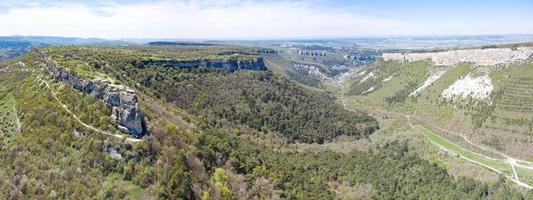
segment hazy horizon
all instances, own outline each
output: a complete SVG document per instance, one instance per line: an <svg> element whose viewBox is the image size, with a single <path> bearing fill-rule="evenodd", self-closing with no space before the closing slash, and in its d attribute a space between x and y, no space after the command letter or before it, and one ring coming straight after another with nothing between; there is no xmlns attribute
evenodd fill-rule
<svg viewBox="0 0 533 200"><path fill-rule="evenodd" d="M193 42L196 41L200 42L211 41L270 41L268 40L277 41L296 41L319 40L339 40L362 39L399 39L414 38L419 39L440 38L451 38L466 37L470 38L483 37L533 37L533 33L531 34L493 34L479 35L475 34L469 35L465 34L435 35L366 35L335 37L311 37L313 36L305 37L300 37L296 36L292 37L262 38L148 38L115 38L93 37L70 36L58 35L0 35L0 39L2 37L6 38L9 37L21 37L36 38L40 37L45 38L65 38L88 39L95 39L125 41L189 41Z"/></svg>
<svg viewBox="0 0 533 200"><path fill-rule="evenodd" d="M104 1L100 0L94 1L69 0L65 1L51 0L24 0L20 1L8 0L0 3L0 35L26 35L118 39L178 39L225 40L304 39L318 39L372 37L461 36L494 35L526 35L533 34L533 24L528 21L533 18L533 1L515 0L503 2L495 1L467 1L428 2L419 0L400 2L387 0L379 1L348 1L344 0L334 1L317 0L297 1L237 1L233 0L217 1L176 1L162 0L152 1L144 0L126 1L122 0Z"/></svg>

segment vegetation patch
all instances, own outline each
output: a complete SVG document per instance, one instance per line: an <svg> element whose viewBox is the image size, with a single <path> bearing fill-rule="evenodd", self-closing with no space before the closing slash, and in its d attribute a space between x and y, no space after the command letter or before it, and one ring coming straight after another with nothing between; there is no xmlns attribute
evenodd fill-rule
<svg viewBox="0 0 533 200"><path fill-rule="evenodd" d="M243 71L231 74L205 71L206 72L152 67L143 69L123 69L132 78L137 81L131 84L140 84L158 96L163 97L168 101L174 103L179 107L201 116L201 120L216 127L224 125L229 125L233 126L241 124L246 125L258 131L266 132L273 131L277 132L293 141L312 142L322 143L340 135L346 135L358 138L366 137L378 128L376 121L365 113L345 111L339 104L330 103L334 98L324 93L308 91L285 80L274 76L268 72L257 72Z"/></svg>
<svg viewBox="0 0 533 200"><path fill-rule="evenodd" d="M20 123L18 117L15 100L13 95L6 86L0 86L0 142L3 138L3 142L7 143L12 136L20 132Z"/></svg>
<svg viewBox="0 0 533 200"><path fill-rule="evenodd" d="M420 125L414 125L414 128L423 134L433 143L453 153L473 162L477 162L480 164L490 168L498 170L505 173L505 174L510 176L512 174L512 170L511 165L508 164L505 159L492 158L475 152L464 148L448 140L426 128Z"/></svg>
<svg viewBox="0 0 533 200"><path fill-rule="evenodd" d="M368 95L369 98L378 101L382 101L387 97L391 99L391 102L403 102L408 95L416 89L416 87L422 83L428 77L427 72L427 66L428 64L424 61L417 61L419 62L405 63L391 62L387 62L383 67L387 68L388 67L396 68L398 71L395 73L386 73L381 76L375 76L380 83L382 86L378 89ZM381 81L393 74L397 74L393 78L385 82Z"/></svg>
<svg viewBox="0 0 533 200"><path fill-rule="evenodd" d="M104 199L112 199L128 197L131 199L144 199L148 197L145 190L141 187L135 184L131 181L125 180L125 175L121 173L113 172L106 176L101 189L98 193L98 197Z"/></svg>

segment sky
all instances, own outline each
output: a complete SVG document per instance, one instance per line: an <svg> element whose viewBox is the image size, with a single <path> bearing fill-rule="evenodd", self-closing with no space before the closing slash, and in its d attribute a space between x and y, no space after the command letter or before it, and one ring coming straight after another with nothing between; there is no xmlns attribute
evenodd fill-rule
<svg viewBox="0 0 533 200"><path fill-rule="evenodd" d="M438 1L422 0L323 0L293 1L274 0L268 1L248 0L173 0L96 0L92 1L72 0L0 0L0 35L62 36L77 37L94 37L110 39L140 38L161 39L271 39L360 37L369 36L426 36L516 34L533 34L533 0L442 0Z"/></svg>

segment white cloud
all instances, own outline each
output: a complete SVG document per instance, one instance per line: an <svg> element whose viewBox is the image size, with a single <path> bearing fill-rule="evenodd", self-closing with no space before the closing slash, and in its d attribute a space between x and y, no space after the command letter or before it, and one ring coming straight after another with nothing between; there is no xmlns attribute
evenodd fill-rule
<svg viewBox="0 0 533 200"><path fill-rule="evenodd" d="M272 2L268 3L229 1L183 1L177 2L161 1L154 3L120 4L112 3L93 6L76 3L44 5L14 8L0 14L0 35L51 35L110 38L207 38L211 39L222 38L261 38L284 37L329 37L367 35L396 34L408 31L414 26L406 22L361 15L349 9L328 8L304 2Z"/></svg>

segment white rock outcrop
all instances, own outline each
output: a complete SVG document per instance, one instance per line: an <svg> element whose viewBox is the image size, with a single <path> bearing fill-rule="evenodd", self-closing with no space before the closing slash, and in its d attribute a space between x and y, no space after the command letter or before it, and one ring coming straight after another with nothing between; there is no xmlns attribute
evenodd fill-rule
<svg viewBox="0 0 533 200"><path fill-rule="evenodd" d="M423 60L431 60L437 65L452 66L462 62L472 63L476 65L490 66L492 65L505 64L528 59L533 53L533 47L520 47L516 49L506 48L476 49L455 50L440 52L414 53L383 53L382 58L385 60L396 60L408 62Z"/></svg>
<svg viewBox="0 0 533 200"><path fill-rule="evenodd" d="M461 79L456 80L454 83L442 92L441 96L446 99L451 99L454 97L461 97L463 98L470 97L474 99L481 100L485 99L489 97L493 90L493 86L490 77L486 74L481 76L473 77L469 74Z"/></svg>
<svg viewBox="0 0 533 200"><path fill-rule="evenodd" d="M414 96L418 94L423 91L423 90L429 86L434 82L440 78L446 71L444 70L440 71L439 71L433 74L425 80L423 84L416 89L416 90L409 94L409 96Z"/></svg>
<svg viewBox="0 0 533 200"><path fill-rule="evenodd" d="M365 91L360 94L366 94L371 92L374 91L375 87L373 86L371 87Z"/></svg>
<svg viewBox="0 0 533 200"><path fill-rule="evenodd" d="M368 79L374 76L375 74L373 71L369 73L364 77L362 78L364 79L361 79L360 83L364 82Z"/></svg>
<svg viewBox="0 0 533 200"><path fill-rule="evenodd" d="M320 70L317 66L301 64L294 64L294 68L299 71L304 73L310 75L322 78L328 78L328 76L320 71Z"/></svg>
<svg viewBox="0 0 533 200"><path fill-rule="evenodd" d="M392 75L388 77L383 80L382 81L382 82L386 82L390 81L393 77L393 75Z"/></svg>

